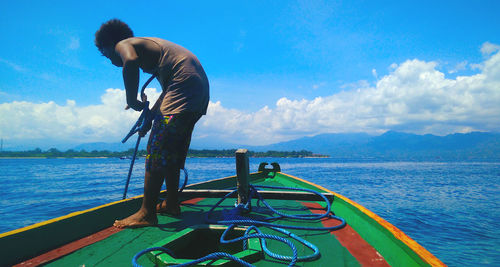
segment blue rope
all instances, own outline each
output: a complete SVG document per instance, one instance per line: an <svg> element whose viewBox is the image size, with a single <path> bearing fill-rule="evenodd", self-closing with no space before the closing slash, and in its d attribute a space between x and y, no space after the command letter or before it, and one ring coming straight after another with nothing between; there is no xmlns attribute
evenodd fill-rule
<svg viewBox="0 0 500 267"><path fill-rule="evenodd" d="M223 259L225 258L236 262L244 266L255 267L249 263L238 258L230 254L222 252L216 252L207 255L203 257L184 264L172 265L180 267L196 265L197 264L208 260L212 260ZM172 251L166 248L162 247L154 247L143 250L135 255L132 260L132 265L135 267L141 267L141 265L137 262L140 257L145 254L154 251L161 251L168 254L173 257L175 256Z"/></svg>
<svg viewBox="0 0 500 267"><path fill-rule="evenodd" d="M257 234L248 234L249 230L247 230L243 236L235 238L231 240L225 240L225 235L237 225L233 224L228 227L222 234L220 239L220 243L225 244L232 243L240 241L245 241L251 238L258 238L264 241L267 239L271 239L282 242L288 245L292 250L293 256L291 257L283 256L273 253L273 256L270 256L279 260L290 260L289 266L294 266L298 259L298 254L296 246L289 240L285 238L273 235L267 234L263 234L257 227L253 226L248 228L257 232ZM246 242L243 242L244 246L243 248L246 249Z"/></svg>
<svg viewBox="0 0 500 267"><path fill-rule="evenodd" d="M201 258L187 263L175 265L174 266L182 267L185 266L190 266L209 260L214 260L226 258L230 260L234 261L244 266L253 267L255 266L249 263L238 258L228 253L220 252L215 252Z"/></svg>
<svg viewBox="0 0 500 267"><path fill-rule="evenodd" d="M320 253L318 248L313 244L302 238L290 232L280 228L271 227L270 229L277 231L286 235L292 238L301 243L312 250L313 254L310 255L297 257L296 261L310 261L318 258ZM271 257L277 259L286 261L290 261L294 259L293 257L285 256L274 253L267 248L267 243L265 239L262 239L261 245L265 253ZM246 230L245 235L253 230L260 233L260 231L256 226L251 226ZM246 250L247 248L247 244L245 241L243 244L243 249Z"/></svg>
<svg viewBox="0 0 500 267"><path fill-rule="evenodd" d="M184 181L183 185L179 188L179 192L182 192L186 186L188 181L188 173L186 169L184 168L182 168L182 169L184 173Z"/></svg>
<svg viewBox="0 0 500 267"><path fill-rule="evenodd" d="M228 227L221 236L220 243L224 244L243 241L243 250L247 249L247 240L253 238L260 238L262 249L269 257L284 261L289 261L289 266L294 266L297 261L310 261L316 259L320 256L319 250L316 246L304 239L284 229L292 229L322 231L326 230L330 231L340 229L346 225L345 220L334 215L331 211L331 204L325 196L313 190L305 189L270 186L258 186L250 185L250 193L248 203L238 205L233 210L240 214L248 212L251 208L250 203L253 195L258 198L258 203L261 202L269 209L279 215L261 220L244 219L226 220L214 220L210 218L211 213L225 200L229 197L235 194L238 190L234 190L223 197L206 213L206 222L210 224L219 224L228 225ZM319 196L327 203L325 213L319 214L297 214L293 215L284 213L277 210L267 203L262 196L258 193L257 188L277 189L281 189L310 192ZM314 227L287 225L266 222L280 218L285 218L305 220L319 220L323 218L330 218L340 221L339 225L328 227ZM262 233L256 226L265 226L271 229L294 239L312 250L312 254L299 257L296 246L289 240L279 236ZM252 266L251 264L229 254L220 252L215 252L199 259L183 264L175 266L189 266L211 259L227 258L245 266ZM292 256L280 255L269 250L267 246L266 239L272 239L284 243L290 247L292 251ZM243 236L228 240L225 239L226 235L237 225L249 226ZM136 266L136 261L138 257L148 252L156 250L162 250L165 248L150 248L140 252L134 257L132 263ZM169 250L168 254L173 255Z"/></svg>
<svg viewBox="0 0 500 267"><path fill-rule="evenodd" d="M143 110L141 114L138 119L129 132L123 139L121 142L124 143L133 135L138 132L143 130L151 124L153 117L149 108L149 102L145 100ZM137 139L133 156L130 166L122 199L125 199L126 197L135 160L138 149L142 136L139 134ZM144 92L147 86L156 76L156 74L154 74L146 81L141 89L141 99L143 95L145 98L145 94Z"/></svg>
<svg viewBox="0 0 500 267"><path fill-rule="evenodd" d="M238 219L234 220L211 220L210 216L214 209L220 205L223 201L237 192L237 190L233 190L217 202L208 212L206 216L207 223L230 225L221 238L221 243L223 243L225 234L236 225L250 226L242 237L231 240L232 241L245 240L254 236L247 234L253 230L259 234L263 233L255 226L265 226L288 236L303 244L313 250L313 254L299 257L295 254L291 257L274 253L267 248L266 238L278 240L287 243L284 238L271 235L266 235L261 238L261 244L264 251L268 256L279 260L290 261L290 267L297 261L308 261L313 260L319 257L319 250L316 246L292 233L282 228L292 229L321 231L322 230L334 230L339 229L345 226L345 220L331 214L331 204L325 196L313 190L271 186L258 186L250 185L249 203L246 205L239 205L235 208L241 211L243 206L248 206L253 195L257 196L259 201L263 203L270 210L279 215L262 220L254 220L248 219L242 220ZM279 189L284 189L289 190L310 192L320 196L327 204L325 213L321 214L305 214L291 215L278 211L268 204L258 192L256 188ZM312 227L288 225L284 225L265 222L280 218L285 218L307 220L319 220L326 217L335 219L341 222L339 225L328 227ZM292 251L296 251L295 245L291 244ZM246 244L244 243L244 249L246 249Z"/></svg>
<svg viewBox="0 0 500 267"><path fill-rule="evenodd" d="M266 186L255 186L251 185L251 188L253 188L252 192L256 194L261 202L268 208L277 214L284 217L293 219L312 220L319 220L329 215L331 208L331 204L325 196L321 194L316 191L308 189L301 189L288 187ZM307 214L291 215L283 213L271 207L256 190L257 188L278 189L284 189L288 190L299 191L310 192L319 196L327 203L327 207L325 208L326 212L322 214Z"/></svg>
<svg viewBox="0 0 500 267"><path fill-rule="evenodd" d="M125 143L131 136L145 128L150 123L152 118L151 117L149 107L149 102L147 101L146 100L144 108L139 118L125 138L122 141L122 143ZM133 155L130 165L122 200L123 199L127 198L126 197L131 176L137 153L140 142L140 141L142 137L139 133L136 143Z"/></svg>
<svg viewBox="0 0 500 267"><path fill-rule="evenodd" d="M312 227L289 225L270 223L264 221L248 219L242 220L214 220L210 218L211 213L226 199L237 192L237 189L227 194L221 199L210 209L206 215L206 219L207 223L229 225L233 224L249 226L253 225L288 229L307 230L312 230L316 231L327 230L331 231L345 227L345 219L332 215L330 211L331 205L329 201L321 194L313 190L282 187L262 186L251 186L250 190L257 195L262 203L272 211L280 216L268 218L265 220L285 218L308 220L319 220L326 217L337 220L341 222L339 225L328 227ZM327 203L327 208L325 214L309 214L291 215L280 212L270 206L254 188L290 189L297 191L307 191L321 196Z"/></svg>
<svg viewBox="0 0 500 267"><path fill-rule="evenodd" d="M142 266L138 264L137 261L141 256L147 253L154 251L161 251L168 254L173 257L174 255L172 251L166 248L162 247L152 247L143 250L136 254L132 259L132 264L134 267L138 267Z"/></svg>

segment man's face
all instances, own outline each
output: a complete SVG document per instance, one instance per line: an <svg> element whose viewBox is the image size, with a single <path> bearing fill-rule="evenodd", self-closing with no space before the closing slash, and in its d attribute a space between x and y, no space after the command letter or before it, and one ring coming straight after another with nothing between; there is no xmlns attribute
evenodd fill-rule
<svg viewBox="0 0 500 267"><path fill-rule="evenodd" d="M102 50L102 54L110 60L112 64L118 67L122 67L123 64L120 56L115 52L114 48L110 47L104 47Z"/></svg>

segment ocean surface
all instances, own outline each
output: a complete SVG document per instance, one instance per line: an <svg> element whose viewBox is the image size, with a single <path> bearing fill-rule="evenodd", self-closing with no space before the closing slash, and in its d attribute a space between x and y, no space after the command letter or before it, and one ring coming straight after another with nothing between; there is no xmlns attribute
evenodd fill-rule
<svg viewBox="0 0 500 267"><path fill-rule="evenodd" d="M500 266L500 162L384 162L343 160L323 158L250 158L250 168L253 173L261 162L279 162L283 172L311 181L347 197L371 210L402 230L449 266ZM89 159L0 159L0 233L26 226L49 219L121 199L129 167L130 161L111 158L93 158ZM228 158L188 158L186 164L189 174L189 184L235 174L235 160ZM144 159L137 159L127 196L142 195L144 167Z"/></svg>

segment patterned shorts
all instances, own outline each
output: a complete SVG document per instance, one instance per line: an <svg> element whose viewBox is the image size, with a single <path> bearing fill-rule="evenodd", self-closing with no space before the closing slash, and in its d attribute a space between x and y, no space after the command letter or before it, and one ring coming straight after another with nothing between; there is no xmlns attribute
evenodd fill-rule
<svg viewBox="0 0 500 267"><path fill-rule="evenodd" d="M157 115L154 120L147 147L147 153L145 165L146 171L154 171L163 170L168 166L183 168L190 143L192 132L195 124L202 115L191 113L181 113L167 116L161 115Z"/></svg>

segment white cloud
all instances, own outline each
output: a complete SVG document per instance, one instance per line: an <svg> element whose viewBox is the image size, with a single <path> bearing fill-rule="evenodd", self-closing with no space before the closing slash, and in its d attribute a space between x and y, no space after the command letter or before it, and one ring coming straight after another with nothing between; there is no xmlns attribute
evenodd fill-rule
<svg viewBox="0 0 500 267"><path fill-rule="evenodd" d="M2 63L6 65L12 69L20 73L31 75L37 77L37 78L52 82L56 81L58 78L54 75L49 73L43 72L33 72L32 70L20 65L15 63L11 61L0 58L0 63Z"/></svg>
<svg viewBox="0 0 500 267"><path fill-rule="evenodd" d="M500 54L496 53L481 64L481 73L468 76L459 76L453 79L446 78L444 73L437 70L438 63L415 60L409 60L398 65L391 65L392 72L378 80L377 84L371 87L362 82L358 87L326 97L318 97L314 99L289 99L285 97L278 100L275 107L267 107L252 113L244 113L234 109L225 109L220 102L210 105L210 111L203 124L199 128L198 132L211 132L215 130L229 141L238 143L257 144L271 143L308 135L331 132L362 132L379 133L389 130L396 130L421 134L428 133L440 135L459 132L482 131L500 131L500 121L497 116L500 112Z"/></svg>
<svg viewBox="0 0 500 267"><path fill-rule="evenodd" d="M126 134L140 114L129 110L124 110L125 104L125 95L124 90L116 89L107 89L105 93L101 98L101 104L81 107L73 100L68 100L63 106L51 101L46 103L33 103L22 101L16 101L9 103L0 104L0 136L5 139L12 140L29 140L33 139L40 140L49 139L75 143L94 142L100 141L111 142L119 141ZM158 97L159 93L154 89L147 88L147 93L153 98Z"/></svg>
<svg viewBox="0 0 500 267"><path fill-rule="evenodd" d="M391 65L389 74L379 78L376 84L371 85L367 82L353 83L341 92L325 97L317 97L313 99L291 99L284 97L278 100L274 106L266 106L254 112L247 112L236 109L225 108L221 102L210 102L208 112L198 124L195 138L217 139L240 144L264 144L293 139L307 135L336 132L360 132L379 133L389 130L394 130L417 133L429 133L441 135L459 132L482 131L500 131L500 59L500 53L496 52L479 65L477 74L450 79L437 69L439 64L415 59ZM77 143L101 141L110 142L119 141L128 131L139 115L137 112L123 110L125 103L125 91L118 89L107 89L98 105L79 107L75 101L69 100L63 106L53 102L43 103L15 102L0 104L0 136L5 139L37 139L50 138ZM155 89L148 89L147 93L153 101L160 94Z"/></svg>
<svg viewBox="0 0 500 267"><path fill-rule="evenodd" d="M468 63L467 61L463 61L463 62L458 63L454 68L448 71L449 74L453 74L458 72L461 71L465 70L467 67Z"/></svg>
<svg viewBox="0 0 500 267"><path fill-rule="evenodd" d="M29 71L24 67L19 65L8 60L6 60L2 58L0 58L0 63L6 64L8 66L12 69L16 71L21 72L23 73Z"/></svg>
<svg viewBox="0 0 500 267"><path fill-rule="evenodd" d="M500 50L500 45L489 43L491 42L485 42L482 46L480 50L481 52L484 56L488 56Z"/></svg>
<svg viewBox="0 0 500 267"><path fill-rule="evenodd" d="M312 89L316 90L317 89L321 88L322 87L326 87L324 86L328 83L324 82L318 82L320 83L316 83L312 85Z"/></svg>

